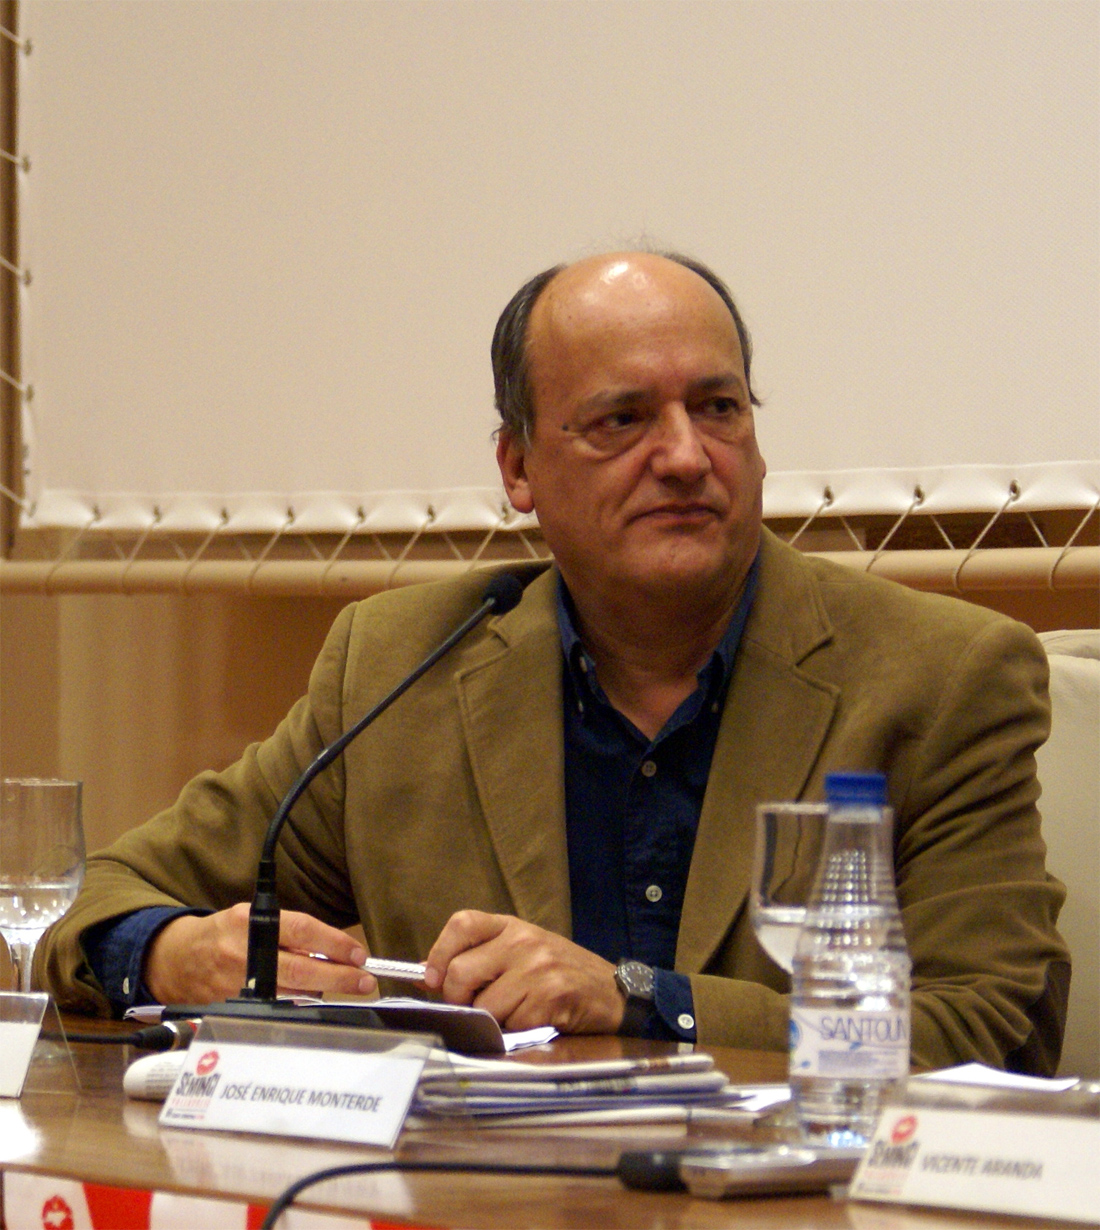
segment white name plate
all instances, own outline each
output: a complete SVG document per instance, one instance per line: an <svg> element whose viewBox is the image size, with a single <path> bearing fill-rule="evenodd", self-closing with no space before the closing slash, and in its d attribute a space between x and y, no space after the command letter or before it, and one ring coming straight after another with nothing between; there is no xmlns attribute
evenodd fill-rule
<svg viewBox="0 0 1100 1230"><path fill-rule="evenodd" d="M405 1051L400 1048L371 1051L204 1041L199 1037L190 1045L188 1058L161 1111L159 1122L165 1126L251 1132L270 1135L313 1138L392 1147L401 1129L426 1058L426 1049Z"/></svg>
<svg viewBox="0 0 1100 1230"><path fill-rule="evenodd" d="M21 1095L40 1032L48 1001L46 994L5 994L0 994L0 1097L17 1098Z"/></svg>
<svg viewBox="0 0 1100 1230"><path fill-rule="evenodd" d="M859 1199L1054 1218L1095 1223L1100 1215L1100 1118L895 1105L885 1108L870 1146L850 1186L849 1196Z"/></svg>
<svg viewBox="0 0 1100 1230"><path fill-rule="evenodd" d="M3 1021L0 1025L0 1097L16 1098L20 1096L40 1030L40 1025L36 1023L11 1022Z"/></svg>

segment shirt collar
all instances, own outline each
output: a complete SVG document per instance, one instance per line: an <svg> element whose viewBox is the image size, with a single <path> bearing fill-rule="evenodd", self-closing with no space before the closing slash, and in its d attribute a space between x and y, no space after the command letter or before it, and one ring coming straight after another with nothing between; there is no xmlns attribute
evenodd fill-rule
<svg viewBox="0 0 1100 1230"><path fill-rule="evenodd" d="M748 572L738 604L714 652L697 674L700 687L706 688L725 687L731 674L738 646L757 588L760 564L759 550ZM606 703L606 698L598 683L593 660L584 648L576 628L574 601L559 571L556 595L556 612L564 657L575 687L585 687Z"/></svg>

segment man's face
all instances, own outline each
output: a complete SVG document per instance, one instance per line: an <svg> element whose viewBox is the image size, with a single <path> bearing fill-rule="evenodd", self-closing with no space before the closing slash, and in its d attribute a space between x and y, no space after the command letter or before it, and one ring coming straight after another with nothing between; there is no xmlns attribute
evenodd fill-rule
<svg viewBox="0 0 1100 1230"><path fill-rule="evenodd" d="M714 290L693 271L654 255L631 253L580 262L559 274L538 299L529 322L527 355L535 410L534 438L526 444L502 432L497 458L511 502L521 512L537 511L541 528L571 590L581 605L586 594L721 599L738 589L759 545L764 462L759 453L738 336L728 309Z"/></svg>

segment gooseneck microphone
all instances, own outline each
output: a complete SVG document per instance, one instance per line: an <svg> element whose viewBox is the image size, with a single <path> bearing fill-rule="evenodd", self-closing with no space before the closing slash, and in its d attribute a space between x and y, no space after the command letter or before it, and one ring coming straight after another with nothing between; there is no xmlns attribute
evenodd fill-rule
<svg viewBox="0 0 1100 1230"><path fill-rule="evenodd" d="M518 605L524 586L514 574L505 572L492 578L477 609L447 637L445 641L347 731L322 750L288 791L269 825L258 866L256 885L250 911L245 983L238 997L223 1004L205 1006L173 1005L165 1010L165 1019L206 1015L273 1017L277 993L277 970L279 946L280 909L277 895L275 852L280 833L293 807L312 781L342 753L346 747L399 697L490 614L502 615ZM362 1024L381 1024L377 1016L364 1008ZM314 1011L318 1019L327 1019L323 1005ZM310 1016L297 1010L296 1019Z"/></svg>
<svg viewBox="0 0 1100 1230"><path fill-rule="evenodd" d="M356 737L489 614L503 614L515 606L522 595L522 586L514 574L502 573L494 578L487 587L481 605L434 651L403 680L345 733L323 750L302 774L284 798L269 826L258 867L256 888L250 911L248 955L245 984L241 991L241 998L274 1000L276 995L280 911L276 891L275 849L283 826L293 806L319 773L332 763Z"/></svg>

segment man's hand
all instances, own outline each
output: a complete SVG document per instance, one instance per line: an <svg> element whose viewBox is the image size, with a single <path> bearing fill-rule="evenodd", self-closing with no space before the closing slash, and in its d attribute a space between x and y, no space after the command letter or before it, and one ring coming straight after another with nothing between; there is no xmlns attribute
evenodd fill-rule
<svg viewBox="0 0 1100 1230"><path fill-rule="evenodd" d="M426 987L440 989L446 1002L486 1008L508 1030L521 1030L550 1024L563 1033L615 1033L621 1024L625 1002L614 981L614 965L560 936L510 916L464 910L451 916L427 957Z"/></svg>
<svg viewBox="0 0 1100 1230"><path fill-rule="evenodd" d="M146 985L158 1002L203 1004L237 995L243 985L247 949L249 904L243 903L207 916L182 916L170 922L155 937L146 955L144 974ZM280 925L280 951L278 963L278 987L280 994L333 992L342 995L371 994L377 989L376 979L359 968L368 955L363 946L343 932L303 913L282 911ZM324 960L315 959L310 953L323 955Z"/></svg>

